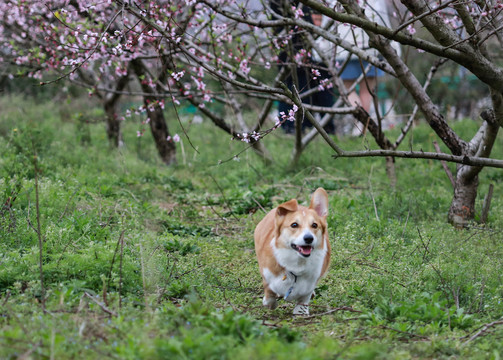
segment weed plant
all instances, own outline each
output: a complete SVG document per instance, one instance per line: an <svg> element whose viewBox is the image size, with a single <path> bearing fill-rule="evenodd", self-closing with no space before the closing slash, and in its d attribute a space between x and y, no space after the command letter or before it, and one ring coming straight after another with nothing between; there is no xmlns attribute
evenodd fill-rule
<svg viewBox="0 0 503 360"><path fill-rule="evenodd" d="M209 123L193 124L189 114L181 118L194 149L183 135L178 148L178 166L167 168L158 159L150 136L136 137L141 120L133 118L124 123L125 146L115 150L108 145L99 109L89 109L87 113L67 114L72 105L66 104L61 112L56 103L32 104L18 97L0 98L0 301L0 358L67 359L75 358L164 359L319 359L499 358L503 353L502 294L503 231L502 170L484 169L480 179L478 210L490 184L496 186L487 224L472 223L468 229L455 230L445 221L453 190L439 162L396 159L397 184L394 190L389 187L383 159L333 159L330 149L320 140L311 143L295 168L289 166L292 138L277 131L263 140L276 162L269 167L242 143L233 140ZM312 191L321 185L328 191L330 200L329 227L334 258L328 275L321 281L312 300L311 317L291 317L292 305L284 302L274 312L261 307L261 281L254 253L253 230L267 210L293 197L306 204ZM44 300L39 277L39 250L36 230L33 156L38 158L44 284L46 291ZM430 128L421 124L415 127L409 147L431 151L436 138ZM345 149L376 146L366 137L338 139ZM453 125L462 134L470 134L477 125L471 120ZM173 133L184 133L177 122L169 122ZM502 154L502 141L498 142L493 154Z"/></svg>

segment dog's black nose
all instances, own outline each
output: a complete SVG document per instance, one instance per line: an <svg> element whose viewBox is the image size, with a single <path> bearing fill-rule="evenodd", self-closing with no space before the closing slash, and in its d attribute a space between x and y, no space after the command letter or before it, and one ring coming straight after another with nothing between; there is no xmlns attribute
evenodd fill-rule
<svg viewBox="0 0 503 360"><path fill-rule="evenodd" d="M314 238L312 234L308 234L304 235L304 240L306 244L311 244L313 242Z"/></svg>

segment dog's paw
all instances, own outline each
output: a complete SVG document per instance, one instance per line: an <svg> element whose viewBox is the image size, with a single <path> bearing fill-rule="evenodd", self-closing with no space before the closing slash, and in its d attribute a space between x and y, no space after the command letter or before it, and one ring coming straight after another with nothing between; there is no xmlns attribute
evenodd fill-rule
<svg viewBox="0 0 503 360"><path fill-rule="evenodd" d="M273 310L278 306L276 298L272 297L268 297L267 299L264 295L263 300L263 304L264 306L269 308L272 310Z"/></svg>
<svg viewBox="0 0 503 360"><path fill-rule="evenodd" d="M293 315L309 315L309 306L304 304L299 304L297 305L296 305L293 311Z"/></svg>

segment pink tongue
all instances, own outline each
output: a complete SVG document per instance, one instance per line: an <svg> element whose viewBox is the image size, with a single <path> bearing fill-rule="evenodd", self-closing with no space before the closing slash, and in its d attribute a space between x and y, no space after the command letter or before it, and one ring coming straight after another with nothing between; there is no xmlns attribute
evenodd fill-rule
<svg viewBox="0 0 503 360"><path fill-rule="evenodd" d="M300 251L302 254L306 254L307 255L311 253L312 249L312 247L308 246L300 246Z"/></svg>

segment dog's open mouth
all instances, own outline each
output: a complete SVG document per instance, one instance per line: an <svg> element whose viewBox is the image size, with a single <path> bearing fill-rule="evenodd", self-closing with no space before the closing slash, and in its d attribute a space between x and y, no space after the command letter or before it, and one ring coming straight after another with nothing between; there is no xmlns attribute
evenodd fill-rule
<svg viewBox="0 0 503 360"><path fill-rule="evenodd" d="M291 246L294 250L298 251L301 255L305 257L309 257L311 254L312 250L312 246L308 245L302 246L298 246L294 244L291 244Z"/></svg>

